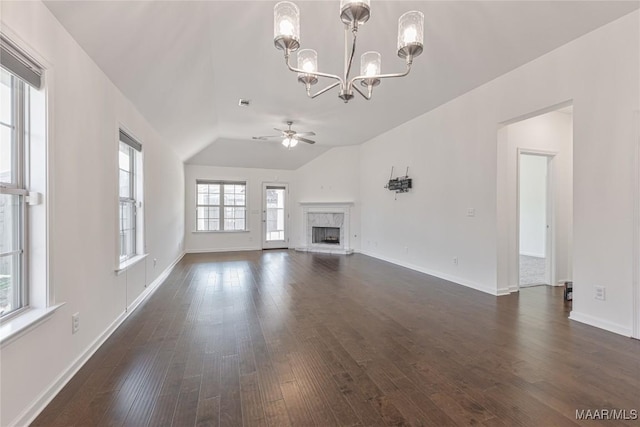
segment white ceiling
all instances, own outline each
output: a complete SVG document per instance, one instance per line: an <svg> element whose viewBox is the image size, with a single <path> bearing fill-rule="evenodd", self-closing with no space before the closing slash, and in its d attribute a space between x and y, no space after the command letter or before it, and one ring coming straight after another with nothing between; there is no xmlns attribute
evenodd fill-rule
<svg viewBox="0 0 640 427"><path fill-rule="evenodd" d="M338 98L336 89L313 100L307 98L294 73L286 70L281 52L273 47L272 10L276 1L45 1L46 5L92 58L187 163L226 166L295 169L334 146L360 144L637 8L640 3L625 1L374 1L371 20L360 29L355 64L359 69L359 54L369 50L381 51L383 73L403 70L403 62L395 54L397 18L407 10L422 10L425 15L425 48L408 77L384 81L375 91L371 102L358 97L346 105ZM339 74L343 65L343 30L338 15L339 5L337 1L300 1L302 47L317 49L320 71ZM251 140L251 136L277 134L271 128L282 128L289 118L297 131L315 130L317 145L300 144L292 150L285 149L278 140L262 141ZM252 105L247 108L237 106L239 98L252 99ZM331 82L322 81L313 88L318 89Z"/></svg>

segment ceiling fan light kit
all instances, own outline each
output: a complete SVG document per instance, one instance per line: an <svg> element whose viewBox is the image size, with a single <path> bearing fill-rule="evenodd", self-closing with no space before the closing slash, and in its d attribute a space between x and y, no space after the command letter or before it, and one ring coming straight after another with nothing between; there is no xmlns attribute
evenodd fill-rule
<svg viewBox="0 0 640 427"><path fill-rule="evenodd" d="M342 76L319 72L317 54L314 49L301 49L297 55L297 67L293 67L290 62L291 53L300 49L300 9L292 2L284 1L277 3L274 8L274 44L276 48L284 51L284 58L288 69L297 73L299 82L305 84L307 95L312 99L338 86L340 91L338 96L346 103L354 97L354 90L368 100L372 97L373 88L380 84L381 79L403 77L409 74L414 58L420 55L423 50L424 26L424 14L419 11L408 11L400 17L398 23L397 55L405 60L406 68L404 72L389 74L381 74L381 55L374 51L366 52L361 56L360 75L350 78L356 46L358 27L368 21L370 15L370 0L340 0L340 18L344 25L344 68ZM312 95L311 86L317 83L319 76L338 80ZM363 91L355 85L357 81L367 90ZM349 42L351 32L351 45Z"/></svg>
<svg viewBox="0 0 640 427"><path fill-rule="evenodd" d="M288 129L283 130L276 128L274 130L281 132L281 135L263 136L256 137L252 137L252 139L259 140L266 140L274 138L282 138L282 145L289 149L294 147L301 141L310 144L315 144L315 141L303 137L306 136L313 136L316 134L313 132L298 132L291 129L293 122L291 121L287 121Z"/></svg>
<svg viewBox="0 0 640 427"><path fill-rule="evenodd" d="M282 144L283 146L287 148L291 148L295 147L298 143L298 139L293 137L287 137L283 139Z"/></svg>

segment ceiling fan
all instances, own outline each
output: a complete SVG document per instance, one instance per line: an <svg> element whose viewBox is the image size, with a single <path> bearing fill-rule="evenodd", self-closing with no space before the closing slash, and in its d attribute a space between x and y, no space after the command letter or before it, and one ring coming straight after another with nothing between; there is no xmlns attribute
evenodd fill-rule
<svg viewBox="0 0 640 427"><path fill-rule="evenodd" d="M273 138L283 138L282 143L285 147L290 148L295 147L298 143L300 141L310 144L315 144L315 141L303 137L306 136L313 136L316 134L313 132L297 132L291 129L293 122L291 121L287 121L288 129L284 130L276 128L273 128L277 131L281 132L281 135L265 136L252 137L252 139L259 140L265 140Z"/></svg>

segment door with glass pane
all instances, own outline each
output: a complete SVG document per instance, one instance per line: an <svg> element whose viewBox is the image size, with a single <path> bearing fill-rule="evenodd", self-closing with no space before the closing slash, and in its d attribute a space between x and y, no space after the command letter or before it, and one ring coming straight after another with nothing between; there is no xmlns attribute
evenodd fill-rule
<svg viewBox="0 0 640 427"><path fill-rule="evenodd" d="M267 249L274 248L288 248L288 234L287 229L288 217L287 204L288 188L287 184L264 184L263 189L263 248Z"/></svg>

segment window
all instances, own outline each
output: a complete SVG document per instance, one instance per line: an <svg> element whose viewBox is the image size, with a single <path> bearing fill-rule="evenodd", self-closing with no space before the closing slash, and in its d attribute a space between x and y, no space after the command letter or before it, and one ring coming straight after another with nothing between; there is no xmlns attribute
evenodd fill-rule
<svg viewBox="0 0 640 427"><path fill-rule="evenodd" d="M243 231L247 230L246 216L246 182L210 181L197 181L196 186L197 199L196 204L196 231Z"/></svg>
<svg viewBox="0 0 640 427"><path fill-rule="evenodd" d="M29 187L30 107L30 100L39 98L31 93L33 87L36 96L41 84L41 68L15 48L3 35L0 39L0 219L0 318L16 313L29 305L28 294L28 208Z"/></svg>
<svg viewBox="0 0 640 427"><path fill-rule="evenodd" d="M25 121L24 92L29 90L27 85L4 69L1 69L0 100L1 104L0 111L0 315L3 316L21 308L26 305L25 249L26 219L25 212L26 208L25 199L27 194L23 172L24 138L25 134L23 126Z"/></svg>
<svg viewBox="0 0 640 427"><path fill-rule="evenodd" d="M142 172L141 151L142 147L137 141L121 130L119 145L119 185L119 260L121 264L137 255L142 253L142 214L141 210L142 206Z"/></svg>

